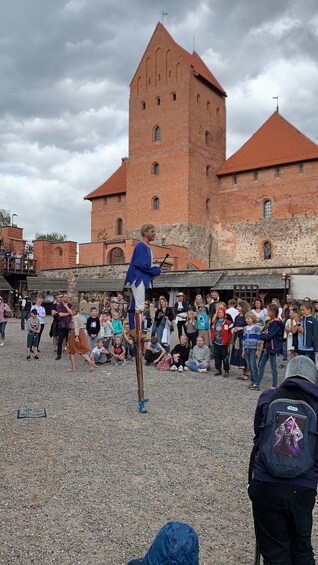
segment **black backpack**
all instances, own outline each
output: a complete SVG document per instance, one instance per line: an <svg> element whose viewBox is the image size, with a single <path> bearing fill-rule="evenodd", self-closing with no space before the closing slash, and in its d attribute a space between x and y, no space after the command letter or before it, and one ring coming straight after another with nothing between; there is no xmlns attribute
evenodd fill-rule
<svg viewBox="0 0 318 565"><path fill-rule="evenodd" d="M256 445L267 469L272 476L289 479L297 477L311 469L315 462L317 449L317 415L314 409L312 397L293 383L286 382L280 387L270 403L262 425L260 426L258 439Z"/></svg>

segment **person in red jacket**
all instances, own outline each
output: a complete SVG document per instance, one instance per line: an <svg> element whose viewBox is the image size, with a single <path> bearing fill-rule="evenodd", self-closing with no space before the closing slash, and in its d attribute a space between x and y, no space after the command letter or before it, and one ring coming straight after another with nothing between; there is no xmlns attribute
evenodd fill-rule
<svg viewBox="0 0 318 565"><path fill-rule="evenodd" d="M231 329L233 324L226 318L226 308L222 306L218 306L216 319L213 321L211 329L211 342L214 346L215 371L215 376L222 375L222 362L223 360L224 377L228 377L229 373L229 347L232 336Z"/></svg>

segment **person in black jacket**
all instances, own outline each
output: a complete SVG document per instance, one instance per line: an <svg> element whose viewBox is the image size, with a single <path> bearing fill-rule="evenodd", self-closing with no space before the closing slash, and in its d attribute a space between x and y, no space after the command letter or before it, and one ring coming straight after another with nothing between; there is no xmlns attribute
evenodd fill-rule
<svg viewBox="0 0 318 565"><path fill-rule="evenodd" d="M165 327L167 331L171 332L170 331L171 322L173 321L174 317L173 313L172 308L168 307L167 299L163 296L160 296L159 301L159 307L156 311L155 315L153 331L154 335L157 337L160 344L162 343L162 340Z"/></svg>
<svg viewBox="0 0 318 565"><path fill-rule="evenodd" d="M91 349L92 352L92 350L97 344L98 335L100 330L100 321L98 317L98 312L96 307L91 307L90 312L90 317L88 317L86 324L86 329L88 338L88 342Z"/></svg>
<svg viewBox="0 0 318 565"><path fill-rule="evenodd" d="M177 301L174 305L174 312L176 319L178 333L179 340L183 332L186 336L185 326L187 318L187 313L189 310L189 304L187 300L186 301L183 292L178 292L177 297Z"/></svg>
<svg viewBox="0 0 318 565"><path fill-rule="evenodd" d="M188 368L185 365L185 363L189 358L190 348L188 342L187 336L182 335L180 338L180 343L175 346L171 352L173 363L169 371L177 371L182 372Z"/></svg>

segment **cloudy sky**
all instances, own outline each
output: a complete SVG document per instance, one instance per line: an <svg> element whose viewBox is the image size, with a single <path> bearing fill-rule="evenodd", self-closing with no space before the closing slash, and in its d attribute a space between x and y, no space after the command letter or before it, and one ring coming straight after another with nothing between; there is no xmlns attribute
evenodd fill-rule
<svg viewBox="0 0 318 565"><path fill-rule="evenodd" d="M31 240L37 232L59 232L78 242L90 241L90 202L83 202L83 197L107 179L120 164L120 159L128 154L128 106L129 84L157 23L162 20L162 12L168 12L163 23L177 42L191 53L195 41L195 48L227 92L227 153L228 157L241 146L275 110L276 101L272 97L278 94L281 114L316 143L318 139L318 0L163 0L9 0L1 0L0 6L0 206L19 216L14 220L25 229L25 238Z"/></svg>

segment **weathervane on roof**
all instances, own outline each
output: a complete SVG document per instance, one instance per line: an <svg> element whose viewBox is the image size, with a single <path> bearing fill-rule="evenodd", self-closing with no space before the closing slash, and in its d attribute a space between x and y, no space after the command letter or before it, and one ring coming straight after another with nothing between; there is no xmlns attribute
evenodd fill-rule
<svg viewBox="0 0 318 565"><path fill-rule="evenodd" d="M164 17L169 15L168 14L168 13L163 11L162 14L162 24L164 24Z"/></svg>
<svg viewBox="0 0 318 565"><path fill-rule="evenodd" d="M279 97L278 95L274 97L271 97L276 100L277 100L276 111L278 114L279 110Z"/></svg>

